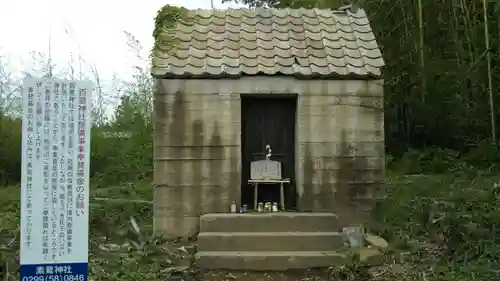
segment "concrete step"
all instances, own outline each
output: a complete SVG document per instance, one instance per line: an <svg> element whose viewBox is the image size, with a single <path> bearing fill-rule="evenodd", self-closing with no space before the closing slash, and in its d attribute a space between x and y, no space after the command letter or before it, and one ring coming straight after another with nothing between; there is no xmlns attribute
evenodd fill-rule
<svg viewBox="0 0 500 281"><path fill-rule="evenodd" d="M324 268L346 263L346 256L333 251L294 251L266 252L244 251L237 252L235 251L202 251L196 254L196 262L197 266L207 269L251 270L256 271L279 271L293 269Z"/></svg>
<svg viewBox="0 0 500 281"><path fill-rule="evenodd" d="M341 234L337 232L201 232L198 236L198 249L201 251L332 251L337 250L343 247L344 242Z"/></svg>
<svg viewBox="0 0 500 281"><path fill-rule="evenodd" d="M340 231L339 221L337 215L330 213L309 213L287 212L273 212L269 213L246 213L242 214L220 213L205 214L200 217L200 231L203 232L296 232L300 231L309 232L333 232Z"/></svg>

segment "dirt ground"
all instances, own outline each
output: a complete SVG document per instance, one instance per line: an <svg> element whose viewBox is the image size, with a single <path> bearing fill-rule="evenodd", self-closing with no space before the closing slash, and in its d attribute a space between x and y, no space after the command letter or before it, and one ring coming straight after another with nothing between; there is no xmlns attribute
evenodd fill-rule
<svg viewBox="0 0 500 281"><path fill-rule="evenodd" d="M208 271L204 273L204 280L209 281L324 281L331 280L327 269L312 269L310 270L292 270L281 272L268 272L230 271L218 270Z"/></svg>

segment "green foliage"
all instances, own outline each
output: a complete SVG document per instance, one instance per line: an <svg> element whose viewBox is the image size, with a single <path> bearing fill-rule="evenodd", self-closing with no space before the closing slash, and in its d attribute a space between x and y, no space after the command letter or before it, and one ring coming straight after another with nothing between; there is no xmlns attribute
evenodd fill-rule
<svg viewBox="0 0 500 281"><path fill-rule="evenodd" d="M126 114L121 115L113 122L97 126L93 126L91 134L91 175L97 182L113 184L127 182L133 182L151 179L153 166L153 141L152 137L153 129L151 118L135 114L135 108L123 105L117 110L126 110ZM0 186L19 183L21 174L21 120L17 118L5 117L0 118Z"/></svg>
<svg viewBox="0 0 500 281"><path fill-rule="evenodd" d="M398 157L387 156L386 162L389 170L398 174L435 174L452 173L462 175L468 174L474 176L479 172L483 174L489 174L500 173L500 154L499 147L491 143L491 141L484 141L464 152L457 151L445 148L441 148L434 146L420 151L415 149L410 149Z"/></svg>
<svg viewBox="0 0 500 281"><path fill-rule="evenodd" d="M349 258L348 263L339 267L331 268L330 275L333 280L348 281L369 281L371 277L369 270L369 266L361 262L359 254L352 254Z"/></svg>
<svg viewBox="0 0 500 281"><path fill-rule="evenodd" d="M91 174L95 181L101 184L113 184L126 182L149 181L152 176L152 165L153 161L152 156L153 149L152 136L152 125L150 122L143 125L139 122L132 125L143 126L140 131L122 129L113 126L92 129L92 143Z"/></svg>
<svg viewBox="0 0 500 281"><path fill-rule="evenodd" d="M170 30L175 27L179 20L183 20L187 10L183 7L168 5L166 5L159 9L155 18L154 25L153 36L154 40L154 44L151 52L151 56L154 57L158 51L164 52L170 54L171 54L173 49L176 43L172 36L169 33Z"/></svg>
<svg viewBox="0 0 500 281"><path fill-rule="evenodd" d="M129 281L143 280L147 281L166 280L199 280L199 272L192 265L192 252L152 234L152 189L149 183L144 185L103 187L92 185L91 189L90 226L90 274L91 280L98 281L112 280ZM19 186L12 186L0 189L0 211L3 215L0 219L0 280L10 281L19 280L18 271L19 227Z"/></svg>
<svg viewBox="0 0 500 281"><path fill-rule="evenodd" d="M367 11L385 57L386 129L388 175L386 188L388 197L377 205L372 230L389 240L394 249L390 254L396 262L378 267L367 267L356 260L332 273L335 280L434 281L494 280L500 273L500 191L498 186L500 169L500 148L489 140L488 105L484 37L480 1L424 1L423 10L426 25L423 31L418 25L416 1L357 1ZM152 108L153 82L146 69L140 69L133 84L128 84L111 120L94 124L92 131L91 172L92 180L91 221L91 273L93 281L108 280L130 281L137 280L198 280L200 274L191 266L192 252L152 234L152 207L153 135ZM8 281L17 279L19 224L19 193L20 167L21 121L17 117L0 113L0 186L10 185L0 189L0 279ZM176 42L168 34L179 20L184 20L186 9L167 5L158 11L155 21L153 53L161 48L171 54ZM499 4L491 2L490 20L495 89L500 88L500 70ZM253 6L292 7L339 7L341 1L315 1L243 0ZM419 36L424 31L424 46L420 45Z"/></svg>
<svg viewBox="0 0 500 281"><path fill-rule="evenodd" d="M414 261L423 264L417 269L427 273L430 280L491 280L500 269L500 230L497 224L500 220L500 190L498 186L499 176L491 177L479 176L471 179L469 175L462 176L459 174L449 175L411 176L399 176L388 180L388 199L380 204L375 215L377 223L373 228L396 245L410 253ZM424 257L429 254L428 249L429 245L434 245L431 257Z"/></svg>
<svg viewBox="0 0 500 281"><path fill-rule="evenodd" d="M153 160L153 140L152 111L153 81L149 74L149 70L137 67L133 83L124 83L119 103L112 117L98 116L94 119L91 134L90 260L91 281L114 280L128 281L143 280L196 280L197 272L191 267L192 259L192 252L187 253L175 245L152 234L153 196L152 180ZM21 121L17 116L0 113L0 210L2 214L0 221L0 279L5 281L18 280L19 218L19 186L14 186L20 182ZM134 225L130 219L135 216Z"/></svg>
<svg viewBox="0 0 500 281"><path fill-rule="evenodd" d="M329 0L228 0L223 2L238 2L254 7L297 8L306 7L336 8L345 3L356 3L366 11L386 62L384 69L386 140L389 153L398 157L410 147L419 150L426 147L435 146L462 151L475 146L491 136L490 109L488 90L498 91L500 87L500 1L487 1L487 17L489 24L489 33L485 34L483 0L439 0L422 0L422 9L418 6L418 1L390 1L368 0L347 1ZM491 54L492 70L488 66L486 55ZM500 95L493 95L494 105L499 103ZM493 82L491 88L487 80L491 71ZM500 116L500 110L495 110L494 115L497 121ZM423 14L423 24L419 25L419 12ZM485 43L485 39L490 40L490 50Z"/></svg>
<svg viewBox="0 0 500 281"><path fill-rule="evenodd" d="M1 188L0 191L0 213L2 214L0 218L0 280L10 281L17 280L15 274L13 274L17 269L18 260L17 251L19 248L19 223L20 203L18 199L19 197L19 186L12 186L8 188Z"/></svg>
<svg viewBox="0 0 500 281"><path fill-rule="evenodd" d="M386 182L387 198L378 203L369 230L387 239L391 247L386 253L385 263L380 265L370 265L360 262L359 257L353 256L348 264L331 270L332 280L402 281L458 281L495 280L500 274L500 195L500 176L486 175L476 170L467 172L463 170L452 173L427 175L394 175L392 171Z"/></svg>
<svg viewBox="0 0 500 281"><path fill-rule="evenodd" d="M188 252L184 248L173 244L154 234L152 230L152 195L153 191L151 184L137 184L135 185L113 186L106 187L100 186L92 186L91 221L90 225L91 235L90 245L91 275L94 280L119 280L123 281L146 280L183 280L196 280L197 272L192 266L192 253Z"/></svg>
<svg viewBox="0 0 500 281"><path fill-rule="evenodd" d="M0 110L0 186L17 183L20 179L21 173L20 169L21 165L21 124L20 120L9 116L3 115Z"/></svg>

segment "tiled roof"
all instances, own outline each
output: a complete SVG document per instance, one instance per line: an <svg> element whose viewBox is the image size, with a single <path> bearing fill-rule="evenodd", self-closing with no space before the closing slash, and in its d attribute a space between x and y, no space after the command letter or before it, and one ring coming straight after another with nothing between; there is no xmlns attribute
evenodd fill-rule
<svg viewBox="0 0 500 281"><path fill-rule="evenodd" d="M174 54L169 56L164 52L158 51L154 54L152 75L158 78L193 77L205 78L226 76L261 75L290 75L306 77L336 77L343 76L380 78L384 62L365 12L361 8L352 13L349 9L338 10L306 9L256 9L252 10L191 10L169 33L175 41Z"/></svg>

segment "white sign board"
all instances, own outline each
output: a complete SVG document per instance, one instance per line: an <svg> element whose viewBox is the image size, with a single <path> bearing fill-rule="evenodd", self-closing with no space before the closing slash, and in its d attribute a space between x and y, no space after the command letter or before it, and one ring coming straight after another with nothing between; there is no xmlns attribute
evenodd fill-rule
<svg viewBox="0 0 500 281"><path fill-rule="evenodd" d="M282 180L281 171L281 162L265 159L267 160L262 160L251 162L251 173L250 178L253 180Z"/></svg>
<svg viewBox="0 0 500 281"><path fill-rule="evenodd" d="M23 82L22 162L21 201L20 281L88 281L89 176L90 152L91 102L92 83L88 81L72 81L49 78L26 78Z"/></svg>

